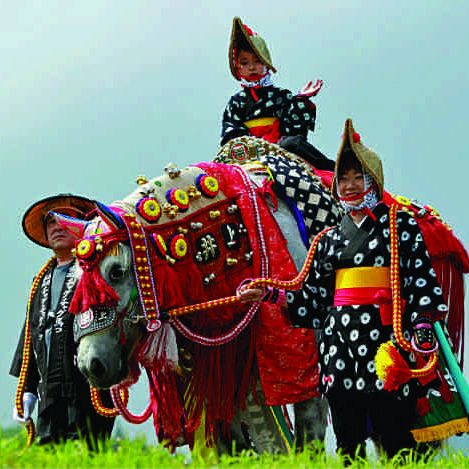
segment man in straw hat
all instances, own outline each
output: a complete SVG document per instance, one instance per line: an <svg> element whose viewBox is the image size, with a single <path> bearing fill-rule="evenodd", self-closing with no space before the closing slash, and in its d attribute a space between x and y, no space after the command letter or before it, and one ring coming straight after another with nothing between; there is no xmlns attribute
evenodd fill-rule
<svg viewBox="0 0 469 469"><path fill-rule="evenodd" d="M26 236L36 244L52 250L54 255L36 277L30 296L29 309L10 371L11 376L19 377L17 401L23 393L23 415L18 414L18 401L13 412L15 420L23 424L30 424L37 399L39 398L37 425L38 444L42 445L70 439L85 438L90 448L95 448L96 439L103 439L111 434L114 420L97 414L91 401L89 385L76 366L75 362L76 348L73 338L73 315L68 313L68 308L76 286L79 272L72 253L76 238L58 224L50 213L51 211L81 219L94 209L94 204L86 198L69 194L61 194L40 200L31 206L24 215L22 225ZM102 397L112 406L109 393ZM30 336L29 343L25 343L25 337ZM24 334L27 329L31 334Z"/></svg>
<svg viewBox="0 0 469 469"><path fill-rule="evenodd" d="M242 90L231 97L227 105L223 115L221 145L237 137L250 135L261 138L271 143L278 143L283 136L295 136L303 141L305 147L311 148L311 159L318 160L315 165L320 169L330 169L329 160L311 145L307 145L306 139L308 130L314 131L316 116L316 107L309 99L317 94L322 86L322 80L318 80L314 86L311 81L295 96L288 90L274 86L272 80L272 73L276 73L269 50L264 39L242 23L240 18L234 17L229 48L229 63L232 76L241 83ZM295 149L300 146L296 142Z"/></svg>
<svg viewBox="0 0 469 469"><path fill-rule="evenodd" d="M397 334L392 322L400 309L395 308L392 299L390 266L394 261L400 274L400 298L405 305L399 313L401 324L400 339L412 344L411 352L399 348L400 355L410 368L416 368L415 355L427 356L437 349L430 322L434 314L445 315L447 308L421 233L416 221L411 215L401 210L391 216L390 208L382 202L384 181L381 160L375 152L364 145L348 118L336 163L332 187L333 196L342 206L346 213L339 225L329 230L319 239L310 270L301 290L286 293L286 302L292 323L301 327L322 329L322 338L319 344L320 378L319 390L327 397L331 411L333 427L337 438L337 449L350 458L365 455L365 442L371 428L373 437L387 456L392 457L402 449L412 449L417 446L411 432L414 420L417 399L425 395L429 379L406 379L391 389L378 377L375 360L379 347ZM282 291L267 294L261 289L249 289L248 285L240 297L248 301L282 296ZM390 221L397 227L398 257L391 257Z"/></svg>

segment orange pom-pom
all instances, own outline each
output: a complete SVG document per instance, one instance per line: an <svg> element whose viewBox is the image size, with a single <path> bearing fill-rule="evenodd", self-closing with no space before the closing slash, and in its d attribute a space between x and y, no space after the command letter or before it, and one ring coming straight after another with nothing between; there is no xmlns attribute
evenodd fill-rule
<svg viewBox="0 0 469 469"><path fill-rule="evenodd" d="M411 378L412 372L407 363L393 344L391 340L382 344L379 348L375 357L376 372L379 379L381 379L384 383L384 388L389 391L396 389L401 385L407 382Z"/></svg>

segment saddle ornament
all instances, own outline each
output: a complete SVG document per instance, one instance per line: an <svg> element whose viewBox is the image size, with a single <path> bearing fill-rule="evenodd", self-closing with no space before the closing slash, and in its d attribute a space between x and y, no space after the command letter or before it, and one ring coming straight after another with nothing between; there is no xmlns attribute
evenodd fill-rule
<svg viewBox="0 0 469 469"><path fill-rule="evenodd" d="M166 200L171 204L177 206L179 210L184 211L188 210L190 199L187 193L181 189L177 188L175 189L171 189L166 192Z"/></svg>
<svg viewBox="0 0 469 469"><path fill-rule="evenodd" d="M160 234L154 233L152 234L151 234L150 238L154 247L156 248L156 252L164 259L166 258L167 252L167 247L163 237Z"/></svg>
<svg viewBox="0 0 469 469"><path fill-rule="evenodd" d="M182 234L177 234L170 237L169 242L169 246L170 252L174 258L179 259L183 259L187 255L188 249L188 245L186 240Z"/></svg>
<svg viewBox="0 0 469 469"><path fill-rule="evenodd" d="M156 223L159 219L161 217L162 211L156 199L148 197L144 197L137 202L136 207L137 212L142 218L151 223Z"/></svg>
<svg viewBox="0 0 469 469"><path fill-rule="evenodd" d="M196 186L199 191L205 196L211 198L215 197L218 193L220 189L219 190L219 185L217 180L213 177L209 176L205 174L200 174L196 179Z"/></svg>

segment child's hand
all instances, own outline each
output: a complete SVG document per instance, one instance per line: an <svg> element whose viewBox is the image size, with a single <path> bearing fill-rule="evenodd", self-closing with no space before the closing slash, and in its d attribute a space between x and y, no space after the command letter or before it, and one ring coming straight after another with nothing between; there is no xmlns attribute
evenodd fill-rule
<svg viewBox="0 0 469 469"><path fill-rule="evenodd" d="M317 94L320 90L323 84L323 80L319 79L318 79L314 85L313 87L312 85L313 81L309 81L300 91L296 96L301 97L308 97L316 96Z"/></svg>

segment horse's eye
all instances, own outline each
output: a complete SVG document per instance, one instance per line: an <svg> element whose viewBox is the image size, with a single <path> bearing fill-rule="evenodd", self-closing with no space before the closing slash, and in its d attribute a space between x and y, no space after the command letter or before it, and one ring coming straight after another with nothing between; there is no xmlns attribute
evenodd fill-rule
<svg viewBox="0 0 469 469"><path fill-rule="evenodd" d="M120 281L124 277L125 271L123 268L118 265L113 265L109 271L109 280L112 282L116 282Z"/></svg>

